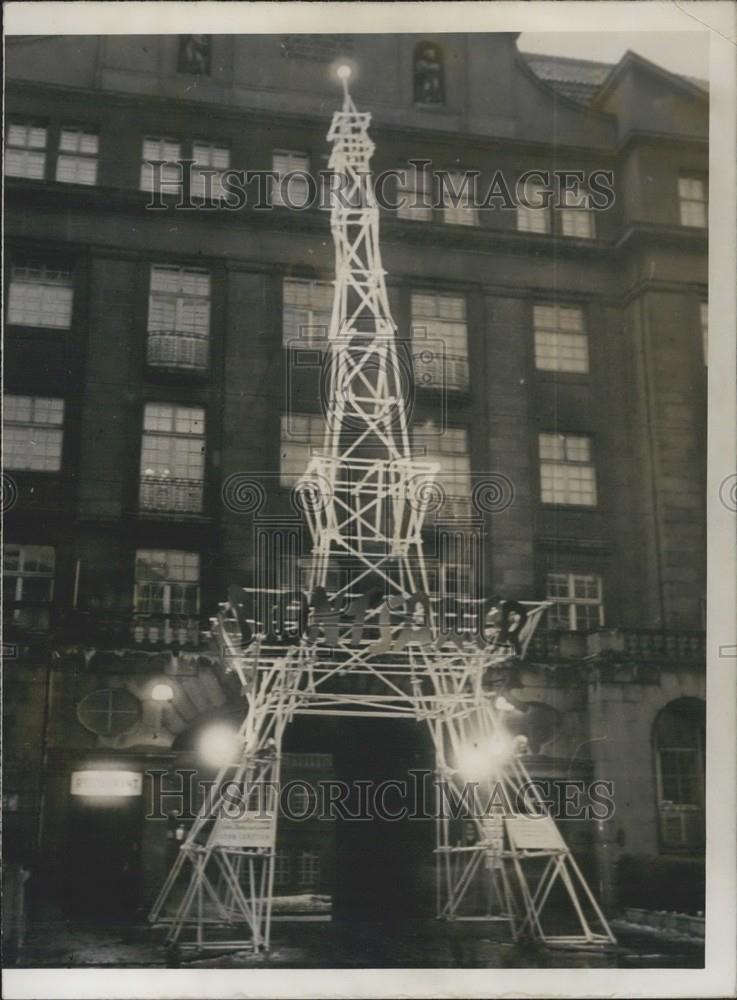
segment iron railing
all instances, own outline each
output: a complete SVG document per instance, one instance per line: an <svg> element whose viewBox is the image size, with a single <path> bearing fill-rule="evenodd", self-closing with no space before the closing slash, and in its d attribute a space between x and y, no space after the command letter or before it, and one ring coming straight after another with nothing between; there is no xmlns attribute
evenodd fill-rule
<svg viewBox="0 0 737 1000"><path fill-rule="evenodd" d="M446 389L458 391L467 391L469 387L469 365L467 356L459 355L450 355L440 351L436 352L428 349L413 354L415 384L423 388Z"/></svg>
<svg viewBox="0 0 737 1000"><path fill-rule="evenodd" d="M617 652L644 662L661 661L691 661L704 660L706 653L706 634L702 631L688 630L604 629L587 632L574 632L542 628L538 630L532 640L528 654L530 658L539 660L576 659L608 652Z"/></svg>
<svg viewBox="0 0 737 1000"><path fill-rule="evenodd" d="M147 343L147 363L152 366L173 369L204 372L208 368L209 339L207 335L174 331L149 331Z"/></svg>
<svg viewBox="0 0 737 1000"><path fill-rule="evenodd" d="M139 510L147 512L163 512L193 514L202 513L203 505L204 484L201 480L179 479L146 475L141 478L139 496Z"/></svg>

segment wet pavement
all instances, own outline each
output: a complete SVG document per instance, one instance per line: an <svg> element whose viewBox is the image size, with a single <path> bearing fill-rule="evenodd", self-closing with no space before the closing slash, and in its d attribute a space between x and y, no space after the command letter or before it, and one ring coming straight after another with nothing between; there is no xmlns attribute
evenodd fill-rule
<svg viewBox="0 0 737 1000"><path fill-rule="evenodd" d="M616 949L547 949L530 942L509 943L493 928L425 921L406 921L392 925L385 923L344 924L332 922L298 921L276 922L272 929L272 947L268 954L254 954L251 950L223 948L215 951L167 953L163 942L164 932L145 923L86 923L58 920L38 921L29 927L17 967L92 968L165 968L169 967L218 968L579 968L610 967L639 968L697 968L703 966L703 944L693 940L661 938L625 927L614 927L620 941Z"/></svg>

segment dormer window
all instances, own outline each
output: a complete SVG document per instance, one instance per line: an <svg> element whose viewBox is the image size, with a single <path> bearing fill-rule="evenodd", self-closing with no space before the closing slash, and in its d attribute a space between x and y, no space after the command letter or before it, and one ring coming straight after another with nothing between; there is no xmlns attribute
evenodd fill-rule
<svg viewBox="0 0 737 1000"><path fill-rule="evenodd" d="M210 75L211 69L211 35L206 35L196 34L192 35L182 35L179 40L178 73L193 75Z"/></svg>
<svg viewBox="0 0 737 1000"><path fill-rule="evenodd" d="M445 103L444 71L442 50L436 43L424 41L416 46L414 56L414 103L422 105L441 105Z"/></svg>

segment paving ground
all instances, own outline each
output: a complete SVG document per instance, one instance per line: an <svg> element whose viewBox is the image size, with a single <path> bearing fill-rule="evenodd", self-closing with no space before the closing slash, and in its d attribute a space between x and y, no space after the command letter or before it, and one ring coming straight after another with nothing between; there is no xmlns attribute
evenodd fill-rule
<svg viewBox="0 0 737 1000"><path fill-rule="evenodd" d="M113 967L144 968L162 967L223 968L419 968L672 967L702 967L704 954L698 942L660 939L622 927L615 929L619 939L618 950L607 952L545 950L526 943L513 946L488 930L459 925L450 926L433 921L350 925L327 922L280 922L274 925L272 948L266 957L238 949L198 954L168 955L162 945L162 933L143 923L93 924L56 919L36 922L29 927L18 963L20 967L94 968Z"/></svg>

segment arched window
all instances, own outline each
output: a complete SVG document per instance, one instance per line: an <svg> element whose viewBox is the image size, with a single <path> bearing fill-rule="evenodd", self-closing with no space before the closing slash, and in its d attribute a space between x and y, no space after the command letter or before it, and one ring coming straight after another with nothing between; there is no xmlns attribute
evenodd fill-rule
<svg viewBox="0 0 737 1000"><path fill-rule="evenodd" d="M414 103L425 105L441 105L445 103L445 93L443 55L440 46L433 42L424 41L417 44L414 53Z"/></svg>
<svg viewBox="0 0 737 1000"><path fill-rule="evenodd" d="M658 715L654 724L654 744L661 843L664 848L674 850L698 849L704 846L704 768L705 746L705 706L701 700L689 698L682 698L670 703Z"/></svg>

